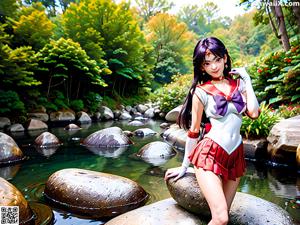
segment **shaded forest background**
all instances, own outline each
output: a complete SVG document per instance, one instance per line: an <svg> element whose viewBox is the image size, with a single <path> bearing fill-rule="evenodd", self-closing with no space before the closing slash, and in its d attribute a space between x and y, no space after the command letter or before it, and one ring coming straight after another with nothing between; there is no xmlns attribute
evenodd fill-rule
<svg viewBox="0 0 300 225"><path fill-rule="evenodd" d="M192 76L192 52L197 41L202 37L215 36L221 39L226 45L233 60L233 66L247 66L260 99L275 105L293 103L298 104L300 98L299 77L300 69L299 42L300 20L300 1L254 1L259 3L249 12L231 19L220 15L218 6L209 1L201 7L193 5L182 8L175 16L167 12L175 6L169 0L135 0L137 7L132 7L125 1L118 3L111 0L0 0L0 116L7 116L18 121L26 119L26 113L37 111L43 106L49 112L64 109L94 113L101 103L116 108L123 104L131 104L144 101L161 99L162 109L165 101L180 103L179 92L173 96L169 88L182 88L180 82L187 83ZM249 9L255 2L251 0L241 0L240 4ZM162 97L166 95L170 95L167 101ZM172 86L165 86L172 81ZM169 110L172 104L164 109Z"/></svg>

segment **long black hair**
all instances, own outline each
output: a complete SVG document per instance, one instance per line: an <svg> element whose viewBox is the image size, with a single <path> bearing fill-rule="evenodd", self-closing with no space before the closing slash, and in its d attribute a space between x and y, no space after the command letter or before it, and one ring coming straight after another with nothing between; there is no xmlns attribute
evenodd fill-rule
<svg viewBox="0 0 300 225"><path fill-rule="evenodd" d="M211 80L210 76L202 70L202 66L204 62L207 49L211 51L213 55L223 58L226 54L227 58L226 66L224 68L224 74L225 78L227 77L231 77L229 73L231 69L231 59L226 48L222 42L218 39L214 37L209 37L199 40L195 47L193 55L193 60L194 76L191 88L189 90L187 97L186 97L181 110L177 119L177 123L180 128L184 128L187 131L190 127L191 119L192 101L192 97L197 85L205 82ZM207 120L205 113L203 111L202 122L206 122Z"/></svg>

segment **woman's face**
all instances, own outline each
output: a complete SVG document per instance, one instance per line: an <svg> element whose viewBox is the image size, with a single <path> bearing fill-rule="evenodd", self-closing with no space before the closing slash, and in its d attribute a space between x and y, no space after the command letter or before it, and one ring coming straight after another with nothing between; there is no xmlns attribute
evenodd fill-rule
<svg viewBox="0 0 300 225"><path fill-rule="evenodd" d="M222 58L213 54L213 53L208 50L207 49L204 62L202 66L202 70L203 70L213 78L217 78L216 79L223 76L224 66L227 60L227 56L225 54L224 58Z"/></svg>

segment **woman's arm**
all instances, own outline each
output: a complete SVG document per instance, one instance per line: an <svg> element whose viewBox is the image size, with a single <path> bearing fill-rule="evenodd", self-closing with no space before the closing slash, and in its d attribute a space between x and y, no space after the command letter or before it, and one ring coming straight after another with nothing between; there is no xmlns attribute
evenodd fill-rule
<svg viewBox="0 0 300 225"><path fill-rule="evenodd" d="M166 174L165 175L165 180L166 180L172 177L175 177L174 181L175 181L182 177L186 172L190 164L188 157L193 149L196 147L197 143L200 129L200 125L202 117L204 107L202 103L195 93L192 98L192 115L191 126L188 132L188 134L185 145L185 151L182 166L178 168L174 168L167 170ZM198 135L198 136L193 137L193 133Z"/></svg>
<svg viewBox="0 0 300 225"><path fill-rule="evenodd" d="M255 93L253 89L251 79L244 67L242 68L237 68L233 69L231 73L238 73L244 82L245 86L247 110L246 113L250 118L254 119L258 118L259 114L259 104L256 97Z"/></svg>

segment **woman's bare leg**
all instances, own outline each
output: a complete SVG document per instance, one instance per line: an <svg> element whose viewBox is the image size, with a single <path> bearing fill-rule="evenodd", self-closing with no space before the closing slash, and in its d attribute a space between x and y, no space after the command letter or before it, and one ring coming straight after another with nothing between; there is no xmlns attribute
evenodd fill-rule
<svg viewBox="0 0 300 225"><path fill-rule="evenodd" d="M226 198L224 194L223 187L222 179L211 171L206 171L201 168L197 169L198 168L195 168L195 172L198 183L203 194L205 198L208 203L210 210L211 211L212 219L208 224L209 225L226 225L228 222L228 210Z"/></svg>
<svg viewBox="0 0 300 225"><path fill-rule="evenodd" d="M227 204L228 208L228 212L229 211L233 200L237 190L240 180L240 178L237 178L236 181L231 180L223 181L223 189Z"/></svg>

